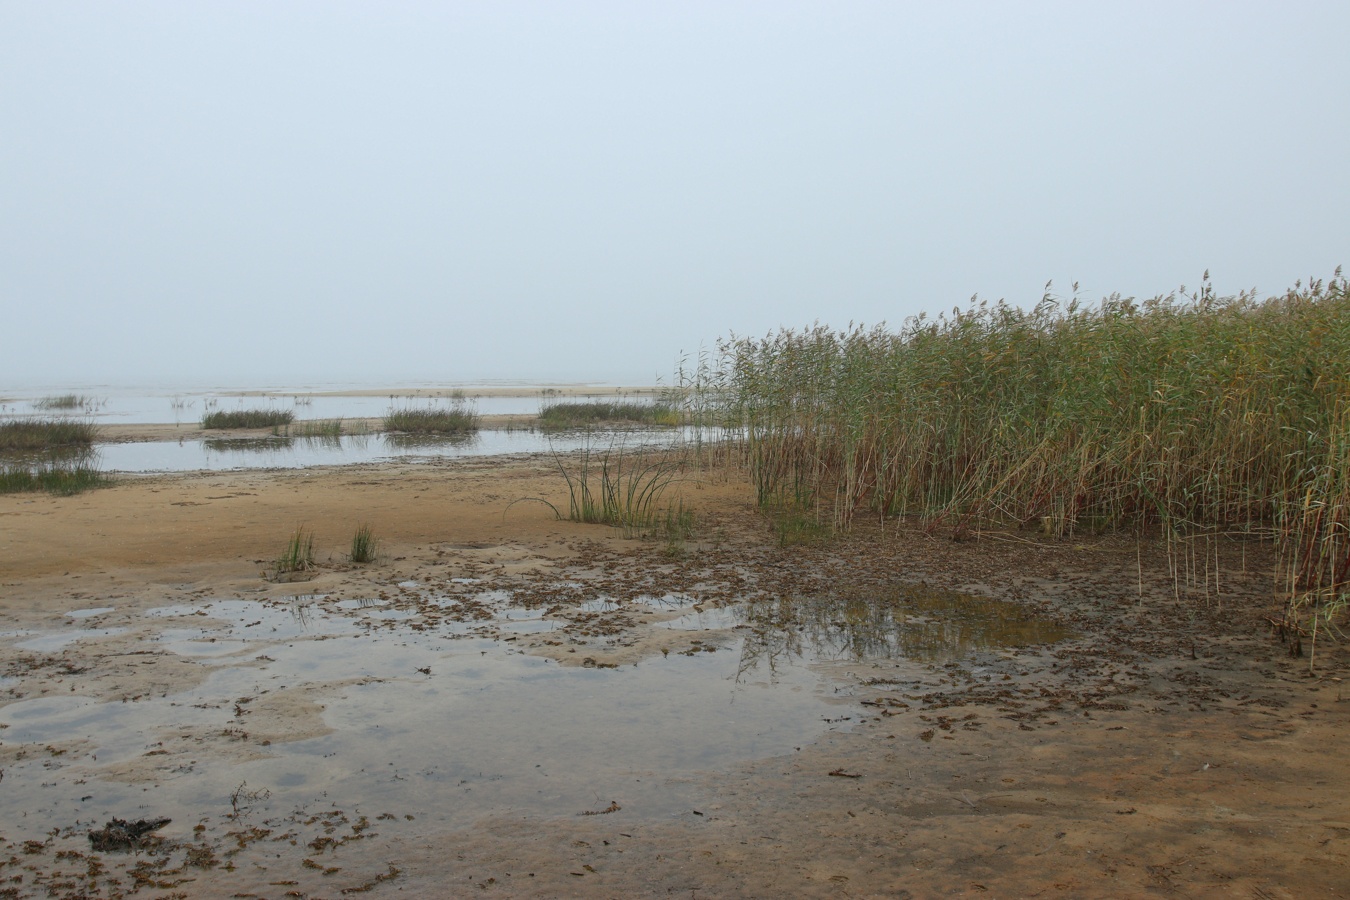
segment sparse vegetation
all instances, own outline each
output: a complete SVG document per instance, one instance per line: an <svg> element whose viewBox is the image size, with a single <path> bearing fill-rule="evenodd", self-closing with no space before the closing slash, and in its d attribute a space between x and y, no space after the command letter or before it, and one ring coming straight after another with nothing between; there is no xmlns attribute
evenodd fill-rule
<svg viewBox="0 0 1350 900"><path fill-rule="evenodd" d="M616 401L561 401L551 402L542 407L538 416L538 422L541 428L556 430L585 427L600 424L614 424L635 425L651 427L680 425L682 421L679 409L672 404L660 401L648 402L614 400Z"/></svg>
<svg viewBox="0 0 1350 900"><path fill-rule="evenodd" d="M294 420L294 413L289 410L267 409L251 409L230 411L214 410L203 415L200 426L204 429L242 429L273 428L281 426L289 426Z"/></svg>
<svg viewBox="0 0 1350 900"><path fill-rule="evenodd" d="M937 318L912 318L899 330L874 329L784 331L761 340L731 339L684 380L742 443L759 501L765 507L810 510L817 522L846 528L856 515L916 515L957 538L987 526L1027 526L1056 537L1081 531L1162 529L1174 548L1177 577L1209 589L1211 553L1192 540L1270 538L1278 546L1283 584L1293 596L1329 601L1350 591L1350 290L1339 269L1329 283L1316 281L1263 301L1250 294L1220 298L1209 286L1141 302L1112 295L1096 305L1047 296L1032 310L982 302Z"/></svg>
<svg viewBox="0 0 1350 900"><path fill-rule="evenodd" d="M442 407L391 409L384 419L385 431L422 435L463 435L477 432L480 426L480 418L472 405L463 401L454 401L450 406Z"/></svg>
<svg viewBox="0 0 1350 900"><path fill-rule="evenodd" d="M91 446L97 438L98 430L92 422L56 418L52 419L23 419L0 422L0 452L27 452L48 450L54 448L86 448Z"/></svg>
<svg viewBox="0 0 1350 900"><path fill-rule="evenodd" d="M368 563L375 560L378 550L378 540L375 536L372 527L367 524L363 523L358 525L351 542L350 559L353 563Z"/></svg>

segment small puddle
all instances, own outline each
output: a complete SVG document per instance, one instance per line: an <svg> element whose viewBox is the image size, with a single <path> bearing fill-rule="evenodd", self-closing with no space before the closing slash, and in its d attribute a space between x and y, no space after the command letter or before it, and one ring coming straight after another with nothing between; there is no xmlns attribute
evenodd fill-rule
<svg viewBox="0 0 1350 900"><path fill-rule="evenodd" d="M77 631L65 631L49 633L41 633L37 636L13 645L16 649L28 650L41 653L52 653L63 649L77 642L124 634L128 630L122 626L98 629L81 629Z"/></svg>
<svg viewBox="0 0 1350 900"><path fill-rule="evenodd" d="M115 611L115 607L101 607L97 608L84 609L69 611L64 614L68 617L78 619L87 618L108 613Z"/></svg>
<svg viewBox="0 0 1350 900"><path fill-rule="evenodd" d="M931 663L1009 648L1052 643L1072 635L1068 629L1037 617L1019 604L922 585L899 585L883 591L775 599L733 608L746 635L745 652L748 659L761 657L767 662L808 657L816 661L857 661L901 658ZM680 619L692 627L700 621L725 622L725 610L709 611Z"/></svg>

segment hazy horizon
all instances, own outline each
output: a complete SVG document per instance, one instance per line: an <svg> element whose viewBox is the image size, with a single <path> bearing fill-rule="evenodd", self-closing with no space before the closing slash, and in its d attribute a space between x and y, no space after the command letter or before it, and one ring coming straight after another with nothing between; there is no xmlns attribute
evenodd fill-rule
<svg viewBox="0 0 1350 900"><path fill-rule="evenodd" d="M470 381L653 383L729 333L762 335L776 328L890 322L965 305L972 295L1032 305L1051 279L1058 294L1151 296L1197 285L1207 269L1219 293L1277 293L1350 261L1350 166L1346 166L1350 6L1328 3L1071 4L541 3L36 4L0 1L0 389L96 385L223 386L444 383Z"/></svg>

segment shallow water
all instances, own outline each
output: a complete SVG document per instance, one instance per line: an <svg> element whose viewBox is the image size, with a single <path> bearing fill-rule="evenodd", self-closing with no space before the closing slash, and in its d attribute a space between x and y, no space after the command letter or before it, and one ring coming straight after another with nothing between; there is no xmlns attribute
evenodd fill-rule
<svg viewBox="0 0 1350 900"><path fill-rule="evenodd" d="M621 444L632 449L639 446L670 446L684 436L682 432L548 433L536 431L485 430L470 438L424 439L410 442L395 435L346 435L336 438L218 439L99 444L90 463L105 471L133 473L289 468L359 464L393 460L413 461L452 458L577 451L586 447L604 448Z"/></svg>
<svg viewBox="0 0 1350 900"><path fill-rule="evenodd" d="M441 397L412 397L413 387L391 389L388 395L358 396L324 393L322 388L296 387L269 388L264 394L198 390L178 392L148 389L102 388L25 391L8 394L0 404L0 416L72 416L91 419L100 424L171 424L196 425L206 412L261 408L292 411L297 419L346 419L382 417L392 409L425 407L453 403L453 389L440 389ZM477 395L473 386L462 389L465 397L481 415L535 414L552 398L544 393L548 388L522 385L527 390L534 388L530 396L509 396ZM43 398L71 394L90 401L72 409L43 408Z"/></svg>
<svg viewBox="0 0 1350 900"><path fill-rule="evenodd" d="M220 804L241 781L270 793L263 806L279 811L329 796L350 806L415 814L421 821L457 827L489 814L571 815L621 796L631 816L667 816L691 802L671 775L728 768L740 761L787 753L843 722L829 679L814 667L825 661L907 657L925 659L1053 640L1064 633L1004 603L915 587L880 600L881 614L862 614L854 599L809 598L686 611L663 626L679 633L715 632L722 638L616 669L569 667L512 648L513 637L560 627L542 612L511 605L509 591L481 591L476 601L495 605L495 616L487 621L451 622L379 600L329 602L321 595L302 595L287 603L231 600L151 609L143 650L175 654L211 670L201 685L176 693L109 704L78 696L39 696L0 707L5 744L69 748L58 765L44 755L9 766L5 793L33 822L56 828L73 820L126 815L140 788L132 776L100 777L106 766L136 766L147 756L163 755L171 766L150 769L155 814L190 818ZM247 735L260 708L293 704L328 733L253 749L243 760L212 760L201 736ZM15 648L54 654L77 641L127 632L84 627L22 637ZM654 609L680 602L674 595L650 601ZM596 597L587 607L600 611L608 601Z"/></svg>
<svg viewBox="0 0 1350 900"><path fill-rule="evenodd" d="M322 598L304 598L289 605L225 599L204 607L166 607L147 614L168 626L142 641L146 650L171 652L212 670L202 685L175 694L110 704L70 695L21 699L0 709L6 744L77 746L54 767L50 759L15 763L6 774L6 794L31 820L58 826L77 819L125 816L139 788L98 776L102 767L133 764L157 751L174 759L177 768L156 775L155 814L192 818L205 808L216 808L241 781L270 790L269 808L283 809L324 796L340 797L345 804L415 813L420 820L462 826L488 813L574 814L594 806L596 797L622 796L637 815L662 816L688 802L660 785L673 773L722 768L746 759L788 752L824 731L830 710L819 676L804 665L786 670L770 681L738 681L738 652L662 656L618 669L569 667L516 651L503 637L557 627L538 612L508 605L484 623L445 622L408 628L417 611L381 603L325 604ZM211 760L205 748L178 759L190 735L251 728L249 702L273 701L313 684L329 734L268 746L265 757L232 763ZM26 640L18 646L52 652L97 630L73 629ZM54 768L70 769L67 779L55 775Z"/></svg>

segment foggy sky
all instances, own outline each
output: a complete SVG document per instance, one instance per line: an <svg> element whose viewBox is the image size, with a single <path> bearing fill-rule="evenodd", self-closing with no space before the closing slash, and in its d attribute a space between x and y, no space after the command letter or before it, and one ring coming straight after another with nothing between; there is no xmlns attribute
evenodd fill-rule
<svg viewBox="0 0 1350 900"><path fill-rule="evenodd" d="M758 336L780 326L891 322L964 304L972 294L1030 305L1052 278L1057 293L1152 295L1197 284L1207 268L1220 292L1277 291L1350 261L1350 53L1350 3L352 3L0 3L0 393L7 386L153 383L184 386L505 378L649 383L728 332Z"/></svg>

